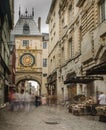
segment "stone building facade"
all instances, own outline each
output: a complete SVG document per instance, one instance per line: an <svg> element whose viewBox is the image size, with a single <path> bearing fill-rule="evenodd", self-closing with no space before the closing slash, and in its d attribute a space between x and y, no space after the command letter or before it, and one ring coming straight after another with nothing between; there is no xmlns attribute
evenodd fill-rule
<svg viewBox="0 0 106 130"><path fill-rule="evenodd" d="M42 33L42 57L43 61L42 66L42 95L46 95L47 93L46 85L47 83L48 69L48 52L49 38L49 34L47 33Z"/></svg>
<svg viewBox="0 0 106 130"><path fill-rule="evenodd" d="M52 3L47 17L47 21L46 21L49 25L50 31L49 29L50 34L49 53L49 68L48 85L48 89L55 92L57 96L59 101L68 99L78 94L83 94L87 96L92 96L96 98L98 91L103 91L106 93L106 58L105 56L106 52L106 0L61 0L55 1L57 0L52 0Z"/></svg>
<svg viewBox="0 0 106 130"><path fill-rule="evenodd" d="M8 91L9 87L11 80L10 82L9 76L11 73L9 66L10 53L10 49L9 46L11 41L10 40L10 31L12 30L14 21L14 16L13 18L14 12L14 0L0 0L0 109L8 100Z"/></svg>
<svg viewBox="0 0 106 130"><path fill-rule="evenodd" d="M58 40L59 42L59 14L58 16L59 8L59 1L52 1L52 2L49 13L47 19L47 21L45 22L49 23L49 40L48 55L48 71L47 86L48 84L47 89L48 95L50 98L55 97L57 97L60 87L58 83L59 78L58 77L58 73L60 69L60 49Z"/></svg>

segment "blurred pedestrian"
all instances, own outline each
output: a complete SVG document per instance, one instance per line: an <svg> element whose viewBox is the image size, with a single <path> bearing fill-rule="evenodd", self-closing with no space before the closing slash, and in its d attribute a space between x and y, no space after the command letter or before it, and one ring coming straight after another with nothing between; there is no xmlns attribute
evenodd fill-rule
<svg viewBox="0 0 106 130"><path fill-rule="evenodd" d="M30 110L31 100L31 96L28 92L27 90L24 95L24 98L25 106L24 106L26 111L29 111Z"/></svg>
<svg viewBox="0 0 106 130"><path fill-rule="evenodd" d="M24 90L22 88L20 95L20 110L23 110L24 108L24 104L25 106L24 101Z"/></svg>
<svg viewBox="0 0 106 130"><path fill-rule="evenodd" d="M106 105L106 95L102 92L101 92L98 98L100 106L101 105Z"/></svg>
<svg viewBox="0 0 106 130"><path fill-rule="evenodd" d="M10 110L13 111L14 111L15 103L16 96L15 93L16 92L14 88L12 91L11 89L11 92L9 96L10 104Z"/></svg>
<svg viewBox="0 0 106 130"><path fill-rule="evenodd" d="M20 99L20 95L16 90L14 94L15 95L14 104L14 111L18 111L19 109L20 104L19 103Z"/></svg>
<svg viewBox="0 0 106 130"><path fill-rule="evenodd" d="M46 105L47 104L47 100L46 96L43 95L41 98L41 101L42 105Z"/></svg>

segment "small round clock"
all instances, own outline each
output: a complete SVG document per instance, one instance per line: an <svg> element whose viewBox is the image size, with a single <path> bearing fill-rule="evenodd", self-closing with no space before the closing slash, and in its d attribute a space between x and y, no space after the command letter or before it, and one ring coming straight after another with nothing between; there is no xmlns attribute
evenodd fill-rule
<svg viewBox="0 0 106 130"><path fill-rule="evenodd" d="M35 63L35 58L32 54L28 53L23 53L25 54L21 55L20 60L21 65L26 66L33 66Z"/></svg>

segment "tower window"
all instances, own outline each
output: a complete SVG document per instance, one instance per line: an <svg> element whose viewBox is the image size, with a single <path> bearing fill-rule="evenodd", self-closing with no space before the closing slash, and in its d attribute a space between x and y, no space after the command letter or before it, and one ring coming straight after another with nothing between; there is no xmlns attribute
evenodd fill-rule
<svg viewBox="0 0 106 130"><path fill-rule="evenodd" d="M29 40L23 40L23 46L24 46L28 47L29 45Z"/></svg>
<svg viewBox="0 0 106 130"><path fill-rule="evenodd" d="M46 49L47 47L47 43L45 41L43 44L43 49Z"/></svg>
<svg viewBox="0 0 106 130"><path fill-rule="evenodd" d="M47 67L47 59L43 59L43 67Z"/></svg>
<svg viewBox="0 0 106 130"><path fill-rule="evenodd" d="M26 22L23 27L23 33L25 34L29 34L30 30L29 26Z"/></svg>

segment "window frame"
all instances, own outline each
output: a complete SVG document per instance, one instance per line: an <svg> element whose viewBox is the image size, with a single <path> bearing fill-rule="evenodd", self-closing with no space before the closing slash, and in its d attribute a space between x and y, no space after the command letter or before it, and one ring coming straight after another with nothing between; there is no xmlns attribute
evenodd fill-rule
<svg viewBox="0 0 106 130"><path fill-rule="evenodd" d="M23 40L23 46L22 44L22 46L25 47L29 47L29 40ZM28 42L26 43L24 43L24 42Z"/></svg>
<svg viewBox="0 0 106 130"><path fill-rule="evenodd" d="M102 22L106 20L106 0L101 0L99 4L100 4L100 22Z"/></svg>
<svg viewBox="0 0 106 130"><path fill-rule="evenodd" d="M43 60L43 67L47 67L47 59L45 57Z"/></svg>
<svg viewBox="0 0 106 130"><path fill-rule="evenodd" d="M23 33L25 34L29 34L30 30L29 26L26 22L23 26Z"/></svg>
<svg viewBox="0 0 106 130"><path fill-rule="evenodd" d="M46 49L47 47L47 42L43 42L43 49Z"/></svg>
<svg viewBox="0 0 106 130"><path fill-rule="evenodd" d="M68 50L69 58L72 58L73 56L73 45L72 36L68 41Z"/></svg>
<svg viewBox="0 0 106 130"><path fill-rule="evenodd" d="M43 77L47 77L47 73L43 73Z"/></svg>

